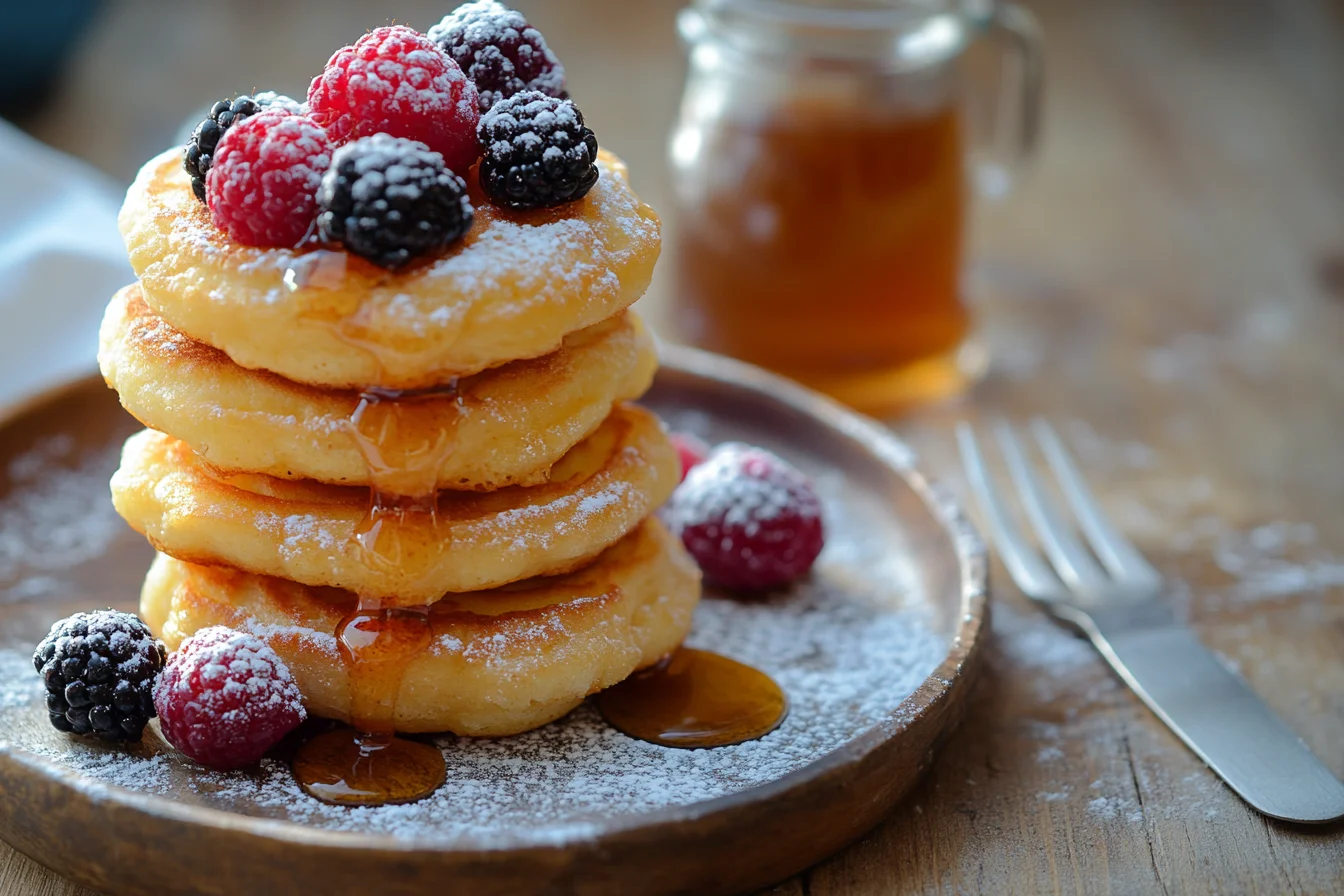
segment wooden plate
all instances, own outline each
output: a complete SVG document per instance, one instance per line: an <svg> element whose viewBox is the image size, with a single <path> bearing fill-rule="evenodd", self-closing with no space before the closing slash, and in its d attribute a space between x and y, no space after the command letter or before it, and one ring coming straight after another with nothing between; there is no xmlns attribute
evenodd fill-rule
<svg viewBox="0 0 1344 896"><path fill-rule="evenodd" d="M917 781L964 713L986 621L985 559L979 541L955 505L919 473L907 448L884 431L835 405L756 369L702 353L671 348L647 402L672 424L715 441L741 439L777 450L813 476L825 501L829 542L810 583L750 604L708 593L691 641L751 662L774 675L791 697L792 713L778 732L751 744L711 751L679 751L633 742L606 728L589 706L538 732L499 741L442 740L451 782L427 804L374 810L332 809L297 794L281 761L268 760L259 772L222 775L195 768L162 742L155 726L129 751L65 737L48 727L29 654L52 621L77 610L106 606L133 609L151 551L112 515L106 486L121 440L135 428L100 382L86 381L31 403L0 432L0 838L79 883L117 894L321 892L327 894L731 893L784 879L853 841L879 821Z"/></svg>

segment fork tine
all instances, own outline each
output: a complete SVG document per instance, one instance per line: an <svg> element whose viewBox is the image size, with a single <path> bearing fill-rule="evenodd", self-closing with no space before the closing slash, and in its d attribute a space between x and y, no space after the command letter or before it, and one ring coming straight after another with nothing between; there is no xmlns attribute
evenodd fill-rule
<svg viewBox="0 0 1344 896"><path fill-rule="evenodd" d="M1029 426L1042 449L1093 550L1108 570L1118 578L1144 581L1150 583L1160 581L1160 575L1109 522L1097 504L1086 484L1053 428L1044 419L1036 418Z"/></svg>
<svg viewBox="0 0 1344 896"><path fill-rule="evenodd" d="M1029 544L1021 536L1011 521L998 492L992 483L971 426L964 421L957 425L956 435L969 483L989 523L991 535L998 547L999 553L1012 578L1026 595L1043 600L1055 599L1061 590L1059 581Z"/></svg>
<svg viewBox="0 0 1344 896"><path fill-rule="evenodd" d="M1011 475L1017 486L1024 509L1034 528L1044 550L1062 580L1072 588L1085 591L1103 586L1107 580L1101 568L1076 538L1053 502L1044 492L1036 475L1032 470L1012 429L1005 423L998 423L995 430Z"/></svg>

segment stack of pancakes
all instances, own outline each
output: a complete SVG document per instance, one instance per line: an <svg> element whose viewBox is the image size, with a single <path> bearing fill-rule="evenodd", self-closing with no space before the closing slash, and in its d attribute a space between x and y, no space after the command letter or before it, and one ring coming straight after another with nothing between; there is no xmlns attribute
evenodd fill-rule
<svg viewBox="0 0 1344 896"><path fill-rule="evenodd" d="M652 513L677 485L680 461L654 415L630 403L648 388L657 363L651 339L628 307L647 287L660 244L657 218L631 191L623 164L604 151L597 185L583 200L525 214L500 209L474 191L475 223L466 238L434 257L392 273L340 251L250 248L230 241L193 196L176 151L151 159L130 188L120 223L139 282L114 296L102 327L100 362L105 379L147 429L129 439L111 486L116 509L160 551L143 588L141 614L172 650L198 629L221 624L262 637L288 662L312 714L360 723L351 699L361 674L359 653L341 645L342 624L361 614L424 611L430 635L406 656L379 659L398 668L381 698L397 731L503 735L542 725L679 646L699 595L699 571Z"/></svg>

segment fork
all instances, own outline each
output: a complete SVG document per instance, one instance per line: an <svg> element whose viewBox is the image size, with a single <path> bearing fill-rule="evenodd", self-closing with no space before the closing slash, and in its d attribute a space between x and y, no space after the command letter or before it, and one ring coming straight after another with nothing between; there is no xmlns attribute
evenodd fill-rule
<svg viewBox="0 0 1344 896"><path fill-rule="evenodd" d="M971 425L961 422L956 434L969 481L1009 574L1020 589L1058 618L1082 631L1139 698L1246 802L1266 816L1300 823L1322 823L1344 817L1344 786L1240 677L1222 664L1175 615L1163 596L1167 587L1162 577L1106 519L1055 431L1039 418L1029 426L1088 546L1084 547L1058 503L1047 493L1012 428L1003 422L994 427L1003 458L1044 559L1012 518L986 466Z"/></svg>

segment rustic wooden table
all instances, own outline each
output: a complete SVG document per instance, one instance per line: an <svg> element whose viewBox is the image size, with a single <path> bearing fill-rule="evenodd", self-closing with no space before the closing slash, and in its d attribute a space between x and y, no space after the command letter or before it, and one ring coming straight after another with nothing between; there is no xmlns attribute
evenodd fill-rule
<svg viewBox="0 0 1344 896"><path fill-rule="evenodd" d="M938 472L957 482L950 424L956 418L1047 416L1058 421L1114 515L1180 587L1174 596L1209 644L1238 667L1338 775L1344 775L1344 409L1344 13L1337 3L1277 0L1040 2L1049 53L1047 140L1034 170L1011 199L984 209L977 222L974 280L995 373L965 401L894 422ZM1119 684L1089 647L1048 621L998 574L989 667L967 721L927 780L889 821L860 843L772 892L779 894L1119 892L1327 893L1344 891L1344 826L1306 831L1253 815ZM297 94L331 49L388 17L426 28L450 3L387 2L369 10L354 2L167 4L142 0L112 5L88 35L51 107L28 125L34 133L126 180L196 106L232 92L272 87ZM568 63L572 84L599 136L631 162L636 184L655 207L667 207L662 145L679 94L682 65L671 27L676 2L519 2ZM84 893L0 845L0 896ZM645 303L656 321L662 305L657 286Z"/></svg>

